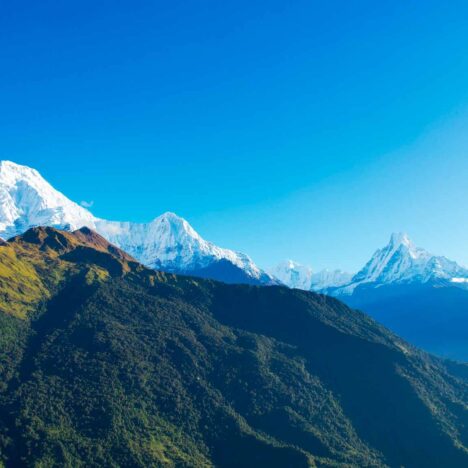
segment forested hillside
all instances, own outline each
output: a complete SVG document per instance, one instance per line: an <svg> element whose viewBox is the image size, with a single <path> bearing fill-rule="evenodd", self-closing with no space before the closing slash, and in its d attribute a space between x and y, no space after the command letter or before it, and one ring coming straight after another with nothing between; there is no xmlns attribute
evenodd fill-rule
<svg viewBox="0 0 468 468"><path fill-rule="evenodd" d="M155 272L144 267L88 229L68 233L49 228L35 228L0 247L0 450L4 466L233 466L466 466L468 462L468 391L466 367L437 360L411 347L369 318L330 297L281 287L238 286Z"/></svg>

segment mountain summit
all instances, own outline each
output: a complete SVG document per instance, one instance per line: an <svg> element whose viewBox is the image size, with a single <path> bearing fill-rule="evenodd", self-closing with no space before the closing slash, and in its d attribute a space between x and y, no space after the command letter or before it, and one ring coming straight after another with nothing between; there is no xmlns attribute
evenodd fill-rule
<svg viewBox="0 0 468 468"><path fill-rule="evenodd" d="M365 266L357 273L353 277L350 282L341 289L340 293L349 294L359 285L372 283L378 285L386 284L423 283L440 280L451 281L455 278L468 277L468 270L443 256L436 256L423 249L416 246L405 233L393 233L387 245L383 248L377 250Z"/></svg>
<svg viewBox="0 0 468 468"><path fill-rule="evenodd" d="M260 269L247 255L227 249L221 248L203 239L190 225L187 221L173 213L168 212L147 223L138 223L110 221L94 217L91 212L69 199L55 189L34 169L7 161L0 161L0 237L7 239L24 232L33 226L50 226L61 229L75 230L83 226L91 228L147 266L167 271L202 276L229 282L237 282L257 284L275 284L275 279Z"/></svg>
<svg viewBox="0 0 468 468"><path fill-rule="evenodd" d="M280 280L281 282L289 287L297 289L310 290L312 279L312 275L313 273L311 268L291 260L285 260L270 270L271 274Z"/></svg>
<svg viewBox="0 0 468 468"><path fill-rule="evenodd" d="M320 291L327 288L337 287L349 282L353 275L340 270L322 270L314 273L310 267L303 265L292 260L285 260L269 271L274 277L279 279L282 283L291 288L315 291Z"/></svg>
<svg viewBox="0 0 468 468"><path fill-rule="evenodd" d="M166 212L149 223L116 222L101 220L95 220L96 229L110 241L137 258L144 264L150 267L176 273L184 273L210 277L230 282L228 277L217 277L222 273L214 274L214 266L223 263L225 275L228 269L231 273L237 272L236 277L243 283L273 283L274 279L258 268L247 255L227 249L221 248L212 243L205 240L196 232L186 220L170 212ZM209 268L213 269L213 275L209 275Z"/></svg>
<svg viewBox="0 0 468 468"><path fill-rule="evenodd" d="M422 248L416 246L405 232L392 233L387 246L377 250L363 268L353 275L340 270L324 270L313 273L311 268L291 260L283 261L269 272L289 287L320 292L324 292L340 296L351 295L356 288L362 285L378 287L391 284L424 284L433 282L465 285L468 281L468 269L445 257L432 254Z"/></svg>
<svg viewBox="0 0 468 468"><path fill-rule="evenodd" d="M19 234L34 226L46 225L74 230L84 225L94 227L95 218L90 212L67 198L55 189L34 169L16 164L10 161L0 161L0 237L9 238Z"/></svg>
<svg viewBox="0 0 468 468"><path fill-rule="evenodd" d="M394 233L391 237L387 245L377 250L367 264L346 284L340 287L323 289L322 292L336 296L352 307L363 310L407 340L433 353L447 357L464 361L468 360L468 347L466 341L468 330L468 321L465 314L468 309L468 270L443 256L437 256L415 245L405 233Z"/></svg>
<svg viewBox="0 0 468 468"><path fill-rule="evenodd" d="M361 270L354 275L347 274L340 271L323 271L313 274L311 269L291 261L284 262L271 271L288 287L315 291L334 296L351 306L366 312L407 340L433 353L447 357L468 361L468 346L466 340L468 332L468 322L465 311L468 310L468 270L445 257L432 254L414 244L406 233L393 233L386 246L376 251L372 257Z"/></svg>

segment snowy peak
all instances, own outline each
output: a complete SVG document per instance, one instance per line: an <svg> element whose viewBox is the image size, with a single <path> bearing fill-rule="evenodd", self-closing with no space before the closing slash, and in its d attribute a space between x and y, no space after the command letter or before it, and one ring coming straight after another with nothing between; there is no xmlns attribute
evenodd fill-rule
<svg viewBox="0 0 468 468"><path fill-rule="evenodd" d="M148 223L138 223L110 221L94 217L88 210L70 200L51 186L36 170L7 161L0 161L0 237L9 238L22 233L35 226L50 226L61 229L74 230L86 226L94 230L147 266L180 273L187 273L207 268L217 262L226 261L241 270L249 281L256 281L260 283L275 283L274 279L256 266L247 255L219 247L203 239L186 220L170 212L165 213Z"/></svg>
<svg viewBox="0 0 468 468"><path fill-rule="evenodd" d="M46 225L62 228L76 229L86 225L94 226L94 218L86 209L71 201L51 186L36 170L7 161L0 161L0 236L7 238L25 231L30 227Z"/></svg>
<svg viewBox="0 0 468 468"><path fill-rule="evenodd" d="M137 258L143 263L153 268L163 269L167 271L188 273L206 268L213 263L225 260L245 271L248 276L261 282L274 282L273 278L258 268L252 260L247 255L227 249L221 248L201 237L186 220L170 212L166 212L149 223L139 223L117 222L102 220L96 222L96 230L113 243Z"/></svg>
<svg viewBox="0 0 468 468"><path fill-rule="evenodd" d="M203 240L199 235L186 220L171 212L166 212L153 220L150 224L157 229L160 229L162 234L176 242L180 242L184 239L192 239L202 244Z"/></svg>
<svg viewBox="0 0 468 468"><path fill-rule="evenodd" d="M270 273L277 278L284 284L289 287L299 289L310 290L312 279L312 270L311 268L300 264L291 260L285 260L272 269L271 269Z"/></svg>
<svg viewBox="0 0 468 468"><path fill-rule="evenodd" d="M346 294L351 294L356 287L361 284L372 283L377 285L399 283L426 283L430 281L441 280L451 281L452 278L468 277L468 270L460 266L455 262L450 260L445 257L433 255L424 249L417 247L405 233L394 233L385 247L376 251L370 260L352 279L340 292Z"/></svg>
<svg viewBox="0 0 468 468"><path fill-rule="evenodd" d="M161 215L153 220L152 223L157 224L161 224L167 226L169 230L176 232L182 232L187 234L193 237L199 237L195 230L191 227L189 223L184 219L172 212L166 212Z"/></svg>
<svg viewBox="0 0 468 468"><path fill-rule="evenodd" d="M148 223L134 223L100 220L96 220L96 228L99 233L149 267L177 273L191 273L208 267L214 263L224 260L243 270L247 277L260 283L273 283L274 279L261 270L247 255L227 249L221 248L201 237L186 220L171 212L167 212Z"/></svg>
<svg viewBox="0 0 468 468"><path fill-rule="evenodd" d="M401 246L402 245L407 247L410 248L414 245L406 233L400 232L395 232L397 233L392 233L390 238L389 245L395 248L397 248Z"/></svg>
<svg viewBox="0 0 468 468"><path fill-rule="evenodd" d="M329 288L335 288L347 283L351 280L352 275L341 270L324 270L314 273L310 267L302 265L291 260L286 260L278 265L269 272L284 284L292 288L316 291L320 291Z"/></svg>
<svg viewBox="0 0 468 468"><path fill-rule="evenodd" d="M387 252L394 252L398 251L403 252L409 256L414 259L423 258L428 258L433 256L430 253L423 249L416 246L409 237L406 233L392 233L390 240L387 246L383 249Z"/></svg>
<svg viewBox="0 0 468 468"><path fill-rule="evenodd" d="M348 283L352 279L353 275L352 274L339 269L332 270L324 269L312 275L312 280L310 290L319 292L324 291L330 288L336 288Z"/></svg>

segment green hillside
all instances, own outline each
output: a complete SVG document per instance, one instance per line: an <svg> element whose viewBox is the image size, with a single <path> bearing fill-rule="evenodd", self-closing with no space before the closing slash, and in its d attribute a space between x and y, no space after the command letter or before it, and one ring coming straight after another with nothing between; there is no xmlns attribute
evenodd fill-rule
<svg viewBox="0 0 468 468"><path fill-rule="evenodd" d="M35 228L0 247L0 452L4 465L45 467L136 466L306 467L311 466L468 466L468 391L466 367L437 360L409 346L368 317L327 296L279 287L237 286L155 272L147 269L88 229L67 233L48 228Z"/></svg>

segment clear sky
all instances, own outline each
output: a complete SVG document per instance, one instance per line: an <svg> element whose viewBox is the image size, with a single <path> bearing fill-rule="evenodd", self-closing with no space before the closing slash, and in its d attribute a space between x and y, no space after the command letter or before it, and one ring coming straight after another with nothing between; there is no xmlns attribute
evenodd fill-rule
<svg viewBox="0 0 468 468"><path fill-rule="evenodd" d="M379 245L385 244L392 231L406 231L419 245L468 265L468 1L243 1L86 1L26 1L1 3L0 14L0 157L37 168L53 185L74 200L93 202L92 213L110 219L147 221L168 210L184 217L206 238L222 246L245 251L264 267L288 257L316 267L359 268Z"/></svg>

